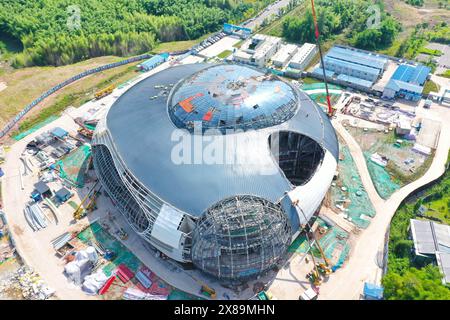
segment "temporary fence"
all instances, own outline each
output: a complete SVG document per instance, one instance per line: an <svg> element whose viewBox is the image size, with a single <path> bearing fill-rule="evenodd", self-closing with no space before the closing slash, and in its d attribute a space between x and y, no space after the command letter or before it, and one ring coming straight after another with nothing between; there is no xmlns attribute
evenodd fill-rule
<svg viewBox="0 0 450 320"><path fill-rule="evenodd" d="M61 83L53 87L47 91L28 105L13 119L0 131L0 138L4 137L28 112L46 98L55 92L68 85L82 78L92 74L123 65L149 58L153 55L147 54L142 55L127 59L88 70L81 73L68 79Z"/></svg>

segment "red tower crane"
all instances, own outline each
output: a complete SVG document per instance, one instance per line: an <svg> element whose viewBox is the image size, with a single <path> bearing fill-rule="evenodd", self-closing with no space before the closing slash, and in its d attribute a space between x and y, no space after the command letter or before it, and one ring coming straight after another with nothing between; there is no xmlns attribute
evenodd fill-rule
<svg viewBox="0 0 450 320"><path fill-rule="evenodd" d="M326 95L327 104L328 108L328 116L332 117L334 115L334 111L332 107L329 93L324 64L322 52L320 42L320 36L317 19L316 13L315 11L314 0L311 0L312 13L313 17L314 24L315 30L315 36L318 48L322 67L324 83L325 83Z"/></svg>

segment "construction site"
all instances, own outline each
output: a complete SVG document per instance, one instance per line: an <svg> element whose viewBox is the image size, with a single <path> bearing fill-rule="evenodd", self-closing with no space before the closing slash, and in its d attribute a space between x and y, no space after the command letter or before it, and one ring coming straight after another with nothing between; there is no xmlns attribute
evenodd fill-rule
<svg viewBox="0 0 450 320"><path fill-rule="evenodd" d="M239 56L246 61L215 64L189 62L190 51L176 57L156 56L139 65L140 75L118 86L108 86L95 93L94 99L77 108L67 108L60 117L52 117L13 137L0 151L2 186L2 222L0 226L0 277L0 294L6 298L25 299L175 300L220 299L381 299L380 295L372 295L366 288L380 289L380 279L386 264L386 243L390 219L401 202L416 189L437 178L448 147L449 125L441 120L450 112L437 104L378 98L338 85L301 80L287 81L264 67L276 50L280 52L270 60L288 70L297 52L307 51L307 58L298 58L302 65L316 53L314 44L302 50L268 37L257 36L248 39ZM260 56L262 67L251 63L251 55ZM235 43L225 36L219 38Z"/></svg>

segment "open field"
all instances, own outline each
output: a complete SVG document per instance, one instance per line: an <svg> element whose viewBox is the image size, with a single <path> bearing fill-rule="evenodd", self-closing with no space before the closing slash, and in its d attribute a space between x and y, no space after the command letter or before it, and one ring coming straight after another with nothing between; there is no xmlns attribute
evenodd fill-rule
<svg viewBox="0 0 450 320"><path fill-rule="evenodd" d="M92 59L72 65L57 67L36 67L14 70L7 70L0 78L0 82L6 82L7 88L2 91L0 97L0 126L2 126L10 119L23 109L24 107L47 90L59 83L83 71L120 60L122 59L118 57L108 56ZM136 75L134 63L91 75L64 88L52 95L27 115L27 119L32 118L46 108L50 107L59 101L64 100L72 105L76 104L92 98L95 91L99 88L107 85L110 83L119 83L124 82ZM36 123L45 119L37 119ZM64 97L72 96L71 99Z"/></svg>

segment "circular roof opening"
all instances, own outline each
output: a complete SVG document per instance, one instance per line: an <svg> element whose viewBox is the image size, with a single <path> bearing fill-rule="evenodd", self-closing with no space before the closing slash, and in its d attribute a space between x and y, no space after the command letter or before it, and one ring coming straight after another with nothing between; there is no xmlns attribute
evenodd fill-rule
<svg viewBox="0 0 450 320"><path fill-rule="evenodd" d="M217 65L205 69L181 81L172 91L168 104L170 118L177 127L194 131L194 125L201 125L202 131L209 129L229 130L243 130L264 128L280 124L292 118L298 107L297 95L295 90L288 84L272 74L266 74L253 68L239 65Z"/></svg>

